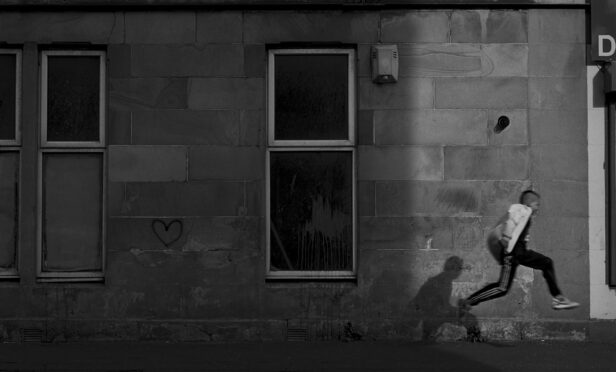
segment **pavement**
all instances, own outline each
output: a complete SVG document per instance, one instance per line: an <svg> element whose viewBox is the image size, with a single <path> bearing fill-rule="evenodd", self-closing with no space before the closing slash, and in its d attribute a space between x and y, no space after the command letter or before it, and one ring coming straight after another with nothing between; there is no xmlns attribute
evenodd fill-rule
<svg viewBox="0 0 616 372"><path fill-rule="evenodd" d="M459 342L437 343L415 342L359 342L274 342L252 343L164 343L142 342L100 342L44 344L0 344L0 371L25 371L65 372L72 371L95 372L192 371L258 371L281 372L330 371L402 371L406 372L441 371L452 371L494 372L507 371L524 372L573 371L577 372L616 371L616 343L575 342L485 342L481 343Z"/></svg>

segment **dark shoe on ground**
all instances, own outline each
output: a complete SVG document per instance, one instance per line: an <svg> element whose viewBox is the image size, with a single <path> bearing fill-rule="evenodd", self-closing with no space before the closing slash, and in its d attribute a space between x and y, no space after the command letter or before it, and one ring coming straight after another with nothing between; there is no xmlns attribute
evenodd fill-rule
<svg viewBox="0 0 616 372"><path fill-rule="evenodd" d="M552 308L555 310L572 309L578 307L580 304L576 302L572 301L567 298L563 296L557 296L552 299Z"/></svg>

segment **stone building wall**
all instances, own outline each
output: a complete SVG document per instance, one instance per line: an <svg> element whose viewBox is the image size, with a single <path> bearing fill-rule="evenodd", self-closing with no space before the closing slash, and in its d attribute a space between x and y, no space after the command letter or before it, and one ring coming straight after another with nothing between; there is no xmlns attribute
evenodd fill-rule
<svg viewBox="0 0 616 372"><path fill-rule="evenodd" d="M495 338L586 338L589 312L586 87L586 20L585 9L531 8L518 9L260 10L97 10L0 12L0 42L23 46L23 134L20 264L20 281L0 283L0 306L3 339L16 339L23 328L42 328L46 341L83 339L284 340L287 328L306 330L311 340L345 338L345 323L366 339L429 338L455 339L466 335L456 317L455 301L498 277L499 268L484 247L486 232L523 190L531 187L543 195L542 208L532 230L532 247L554 258L561 287L583 305L575 311L555 313L541 274L521 267L508 297L477 306L468 322L477 322L485 335ZM357 45L357 135L358 269L356 281L267 281L265 275L266 45L284 42L343 43ZM37 158L24 150L37 148L39 47L52 44L72 45L78 41L107 47L107 259L104 283L37 283L34 199ZM401 73L396 84L375 85L370 78L370 46L380 43L398 45ZM512 124L499 135L492 131L499 116L507 116Z"/></svg>

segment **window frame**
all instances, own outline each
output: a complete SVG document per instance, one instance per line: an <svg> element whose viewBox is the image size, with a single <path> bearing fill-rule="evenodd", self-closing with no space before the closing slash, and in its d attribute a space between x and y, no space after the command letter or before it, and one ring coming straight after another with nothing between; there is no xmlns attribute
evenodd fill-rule
<svg viewBox="0 0 616 372"><path fill-rule="evenodd" d="M41 92L40 107L41 111L40 146L38 150L37 189L37 257L36 261L37 281L42 282L81 282L104 281L106 266L107 243L107 182L108 178L107 163L106 126L106 96L107 92L106 69L106 50L63 50L47 50L41 51ZM44 153L100 153L102 157L101 179L102 185L101 190L102 194L101 201L101 269L94 271L81 271L77 272L67 271L43 271L43 249L42 244L43 224L43 157ZM98 56L100 61L99 74L99 141L47 141L47 117L48 56Z"/></svg>
<svg viewBox="0 0 616 372"><path fill-rule="evenodd" d="M41 56L41 130L40 139L41 147L47 148L51 147L68 148L98 147L103 148L107 145L105 135L106 129L106 51L94 50L43 50ZM48 60L49 56L66 56L70 57L89 56L99 56L99 75L100 79L99 92L99 141L47 141L47 109L48 87Z"/></svg>
<svg viewBox="0 0 616 372"><path fill-rule="evenodd" d="M69 150L52 148L40 150L38 155L37 188L37 275L38 281L101 281L104 277L106 262L106 236L107 194L107 173L106 175L107 163L106 149L98 149L94 148L86 149L71 149ZM50 272L48 271L43 271L43 249L42 245L43 225L43 186L44 182L43 177L43 156L47 153L65 154L88 153L99 153L102 157L101 179L102 183L101 192L101 251L101 271L95 271L63 272L59 271Z"/></svg>
<svg viewBox="0 0 616 372"><path fill-rule="evenodd" d="M266 204L265 208L266 220L266 280L355 280L357 276L358 257L357 246L357 176L356 123L357 96L356 89L356 49L348 46L337 48L330 47L318 48L312 46L305 48L273 48L268 51L267 92L267 118L268 146L266 150L265 169L265 194ZM271 178L270 157L273 152L313 152L315 151L351 152L352 161L351 179L352 217L352 270L340 270L336 271L322 270L303 271L299 270L289 270L271 271L271 245L272 241L271 226ZM275 56L290 54L346 54L348 59L348 140L275 140L275 124Z"/></svg>
<svg viewBox="0 0 616 372"><path fill-rule="evenodd" d="M15 140L6 140L0 139L0 146L21 146L21 108L22 76L22 50L13 48L9 49L0 49L0 54L12 54L16 56L16 67L15 106Z"/></svg>
<svg viewBox="0 0 616 372"><path fill-rule="evenodd" d="M22 50L15 48L0 48L0 55L15 55L15 135L14 139L0 139L0 152L16 153L18 158L17 163L17 187L16 214L15 219L16 223L15 230L14 263L14 267L6 270L0 270L0 280L13 279L19 279L19 259L21 243L21 206L22 184L21 180L22 170L22 147L21 124L22 90Z"/></svg>
<svg viewBox="0 0 616 372"><path fill-rule="evenodd" d="M302 48L280 49L270 49L268 52L267 102L268 142L268 146L354 146L356 133L355 125L356 117L356 53L355 49L346 47L347 48ZM348 140L275 140L275 57L278 55L296 55L298 54L314 55L333 54L346 54L348 63L348 126Z"/></svg>
<svg viewBox="0 0 616 372"><path fill-rule="evenodd" d="M17 192L18 193L16 203L17 207L15 212L16 214L15 218L16 222L15 230L14 263L14 268L6 270L0 269L0 280L7 279L19 279L19 257L21 242L21 206L22 184L21 180L22 170L22 152L20 147L10 146L0 146L0 153L8 152L17 153L18 161L17 165L18 169Z"/></svg>

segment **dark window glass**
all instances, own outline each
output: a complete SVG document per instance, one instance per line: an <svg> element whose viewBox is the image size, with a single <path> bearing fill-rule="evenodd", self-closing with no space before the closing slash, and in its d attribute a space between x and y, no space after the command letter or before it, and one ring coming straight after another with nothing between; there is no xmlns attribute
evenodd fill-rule
<svg viewBox="0 0 616 372"><path fill-rule="evenodd" d="M48 56L48 62L47 141L99 141L100 85L100 57L96 56L81 57L65 56Z"/></svg>
<svg viewBox="0 0 616 372"><path fill-rule="evenodd" d="M295 152L272 152L270 157L271 171L271 214L270 265L272 271L283 270L317 271L324 270L352 270L352 210L352 152L336 151L299 151Z"/></svg>
<svg viewBox="0 0 616 372"><path fill-rule="evenodd" d="M18 217L18 189L19 156L17 152L0 152L0 270L5 269L14 268L15 266Z"/></svg>
<svg viewBox="0 0 616 372"><path fill-rule="evenodd" d="M15 111L16 97L16 56L13 54L0 54L0 140L15 140L16 113Z"/></svg>
<svg viewBox="0 0 616 372"><path fill-rule="evenodd" d="M313 55L300 54L302 55L275 55L275 140L348 140L348 58L347 54Z"/></svg>
<svg viewBox="0 0 616 372"><path fill-rule="evenodd" d="M101 153L74 153L70 154L44 153L43 158L43 271L87 271L100 270L102 266L102 173L103 158Z"/></svg>

